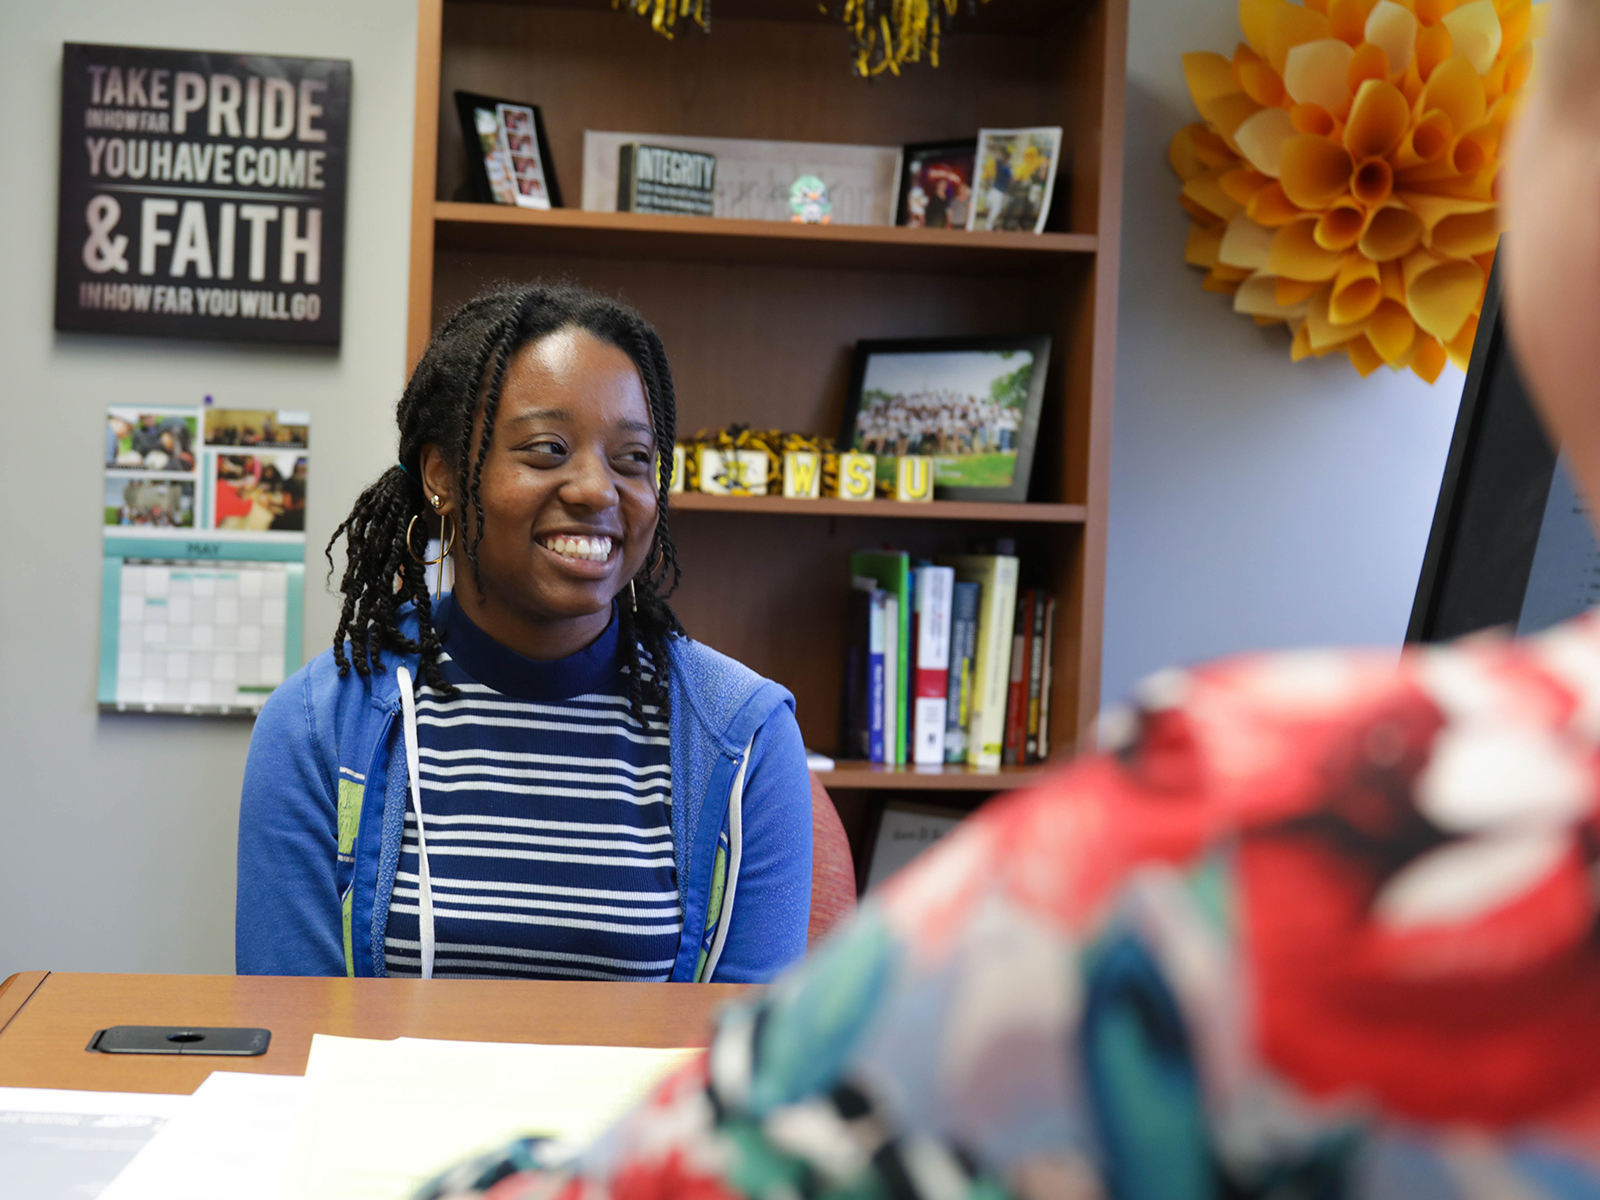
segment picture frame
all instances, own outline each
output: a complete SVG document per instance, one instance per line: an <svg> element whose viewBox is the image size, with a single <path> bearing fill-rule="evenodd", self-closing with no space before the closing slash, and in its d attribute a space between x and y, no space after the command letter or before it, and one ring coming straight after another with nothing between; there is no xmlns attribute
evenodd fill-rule
<svg viewBox="0 0 1600 1200"><path fill-rule="evenodd" d="M1063 131L1060 126L979 130L972 201L969 207L967 229L977 231L1029 231L1042 234L1051 209L1061 158Z"/></svg>
<svg viewBox="0 0 1600 1200"><path fill-rule="evenodd" d="M966 138L932 142L908 144L903 148L897 191L895 225L903 227L965 229L972 200L972 185L975 173L977 138Z"/></svg>
<svg viewBox="0 0 1600 1200"><path fill-rule="evenodd" d="M838 444L841 451L856 450L879 455L879 479L894 480L895 458L916 452L934 458L935 499L1023 502L1027 499L1052 340L1048 334L868 340L857 342Z"/></svg>
<svg viewBox="0 0 1600 1200"><path fill-rule="evenodd" d="M536 105L457 90L454 96L466 151L469 184L475 202L541 209L562 207L561 195L540 108Z"/></svg>

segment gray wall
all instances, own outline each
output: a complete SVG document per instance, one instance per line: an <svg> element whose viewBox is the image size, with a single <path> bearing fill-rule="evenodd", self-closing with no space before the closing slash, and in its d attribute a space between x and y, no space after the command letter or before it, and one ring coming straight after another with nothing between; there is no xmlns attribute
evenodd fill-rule
<svg viewBox="0 0 1600 1200"><path fill-rule="evenodd" d="M1263 330L1230 310L1229 299L1200 291L1200 273L1181 262L1188 221L1177 203L1178 181L1165 158L1171 134L1196 117L1184 86L1180 54L1206 48L1230 56L1240 37L1236 5L1226 0L1131 0L1123 246L1111 496L1103 697L1114 703L1142 676L1158 668L1252 648L1323 644L1399 645L1404 632L1463 381L1452 367L1431 387L1413 376L1381 371L1363 381L1343 357L1291 365L1286 330Z"/></svg>
<svg viewBox="0 0 1600 1200"><path fill-rule="evenodd" d="M227 405L310 409L313 423L308 540L320 546L361 485L393 456L392 405L402 381L415 33L414 0L283 0L198 4L190 0L56 0L0 5L0 250L0 374L6 527L0 559L0 763L0 978L21 969L231 972L235 829L239 783L250 727L242 721L97 714L94 706L99 618L101 432L107 403L199 403L208 392ZM338 353L251 349L54 333L51 329L61 43L69 40L350 58L353 62L353 112L343 347ZM314 653L337 613L308 562L306 642Z"/></svg>

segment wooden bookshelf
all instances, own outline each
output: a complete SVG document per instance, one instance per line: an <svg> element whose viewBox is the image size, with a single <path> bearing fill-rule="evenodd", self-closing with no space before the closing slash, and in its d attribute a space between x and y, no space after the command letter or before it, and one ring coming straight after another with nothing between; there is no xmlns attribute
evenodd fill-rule
<svg viewBox="0 0 1600 1200"><path fill-rule="evenodd" d="M921 555L964 549L972 538L1014 538L1028 585L1048 587L1058 599L1051 733L1054 762L1066 758L1092 727L1098 705L1117 282L1127 0L999 0L959 14L937 70L923 65L865 83L849 75L848 34L810 0L718 0L711 35L689 31L668 42L603 0L420 0L407 350L413 364L443 315L492 282L558 276L628 299L659 327L674 365L681 433L735 423L837 435L855 341L866 338L1049 332L1054 338L1029 504L849 501L674 495L670 518L685 577L672 603L690 633L790 688L808 745L831 753L837 737L849 553L888 544ZM654 216L580 211L583 130L899 145L1035 124L1064 127L1063 159L1047 233L1037 235ZM452 96L457 88L540 104L566 208L545 212L462 203L466 159ZM1041 768L918 770L844 761L822 776L860 853L887 798L908 793L959 811L1040 777Z"/></svg>

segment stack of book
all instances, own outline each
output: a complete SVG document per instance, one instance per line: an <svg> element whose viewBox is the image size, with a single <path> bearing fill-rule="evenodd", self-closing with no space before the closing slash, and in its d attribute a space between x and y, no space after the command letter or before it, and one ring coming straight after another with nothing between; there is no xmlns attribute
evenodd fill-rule
<svg viewBox="0 0 1600 1200"><path fill-rule="evenodd" d="M1043 589L1019 589L1019 559L1009 554L957 555L914 564L905 551L855 553L849 562L852 579L841 722L842 756L893 765L967 764L983 768L1036 763L1047 758L1055 598Z"/></svg>

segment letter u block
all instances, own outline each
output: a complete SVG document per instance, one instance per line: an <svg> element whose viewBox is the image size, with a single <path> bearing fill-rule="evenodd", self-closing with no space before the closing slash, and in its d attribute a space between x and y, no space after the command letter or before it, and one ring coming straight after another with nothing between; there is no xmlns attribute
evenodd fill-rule
<svg viewBox="0 0 1600 1200"><path fill-rule="evenodd" d="M931 502L934 498L934 462L929 456L901 456L897 461L895 496L897 500L913 502Z"/></svg>
<svg viewBox="0 0 1600 1200"><path fill-rule="evenodd" d="M876 455L846 450L839 455L838 499L865 501L873 499L875 491Z"/></svg>

